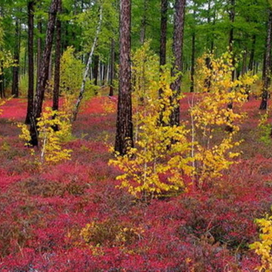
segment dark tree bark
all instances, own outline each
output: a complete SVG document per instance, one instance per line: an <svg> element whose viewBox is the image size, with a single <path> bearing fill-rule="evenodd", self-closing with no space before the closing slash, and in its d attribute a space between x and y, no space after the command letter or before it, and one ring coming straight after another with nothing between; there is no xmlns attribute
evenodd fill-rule
<svg viewBox="0 0 272 272"><path fill-rule="evenodd" d="M40 36L39 35L37 42L37 81L39 77L40 66L42 57L42 40ZM40 20L38 20L37 26L38 32L41 36L42 32L42 21Z"/></svg>
<svg viewBox="0 0 272 272"><path fill-rule="evenodd" d="M160 41L160 66L167 64L166 63L166 52L167 34L167 18L168 4L168 0L161 0L161 25L160 32L161 30Z"/></svg>
<svg viewBox="0 0 272 272"><path fill-rule="evenodd" d="M196 39L195 30L192 35L192 46L191 63L191 72L190 77L191 79L190 92L194 92L194 85L195 69L195 41Z"/></svg>
<svg viewBox="0 0 272 272"><path fill-rule="evenodd" d="M114 94L114 88L113 84L115 72L115 66L114 68L115 60L115 42L113 38L111 41L111 43L110 58L109 75L109 85L110 87L109 96L113 96Z"/></svg>
<svg viewBox="0 0 272 272"><path fill-rule="evenodd" d="M252 37L252 42L250 56L248 68L250 71L254 72L253 67L254 69L254 64L255 52L256 40L256 36L255 33Z"/></svg>
<svg viewBox="0 0 272 272"><path fill-rule="evenodd" d="M235 20L235 0L230 0L230 7L229 16L231 27L230 25L229 40L229 49L232 54L233 54L232 58L232 62L233 68L235 65L235 59L233 50L234 36L234 28L233 24ZM232 73L232 81L234 81L235 77L235 70L233 70Z"/></svg>
<svg viewBox="0 0 272 272"><path fill-rule="evenodd" d="M118 104L117 119L116 128L115 151L119 153L121 156L127 154L129 148L133 147L133 135L132 112L131 89L131 69L130 60L131 38L130 34L131 26L131 0L120 0L120 60L119 83L119 91Z"/></svg>
<svg viewBox="0 0 272 272"><path fill-rule="evenodd" d="M0 73L0 97L3 98L5 97L4 86L4 77L3 73ZM0 71L4 72L3 71L4 67L3 66L3 61L0 61Z"/></svg>
<svg viewBox="0 0 272 272"><path fill-rule="evenodd" d="M15 27L15 43L13 59L14 59L15 66L13 66L13 72L12 89L12 95L16 98L20 97L19 96L19 72L20 48L20 23L18 18L16 18Z"/></svg>
<svg viewBox="0 0 272 272"><path fill-rule="evenodd" d="M194 92L194 85L195 69L195 52L196 36L195 28L193 25L192 41L192 45L191 62L191 72L190 77L191 79L190 92ZM194 7L193 17L195 21L196 10Z"/></svg>
<svg viewBox="0 0 272 272"><path fill-rule="evenodd" d="M271 60L271 52L272 32L272 9L270 8L269 7L269 12L267 30L266 47L264 55L263 72L263 81L262 94L262 98L259 110L266 110L268 105L268 97L269 95L268 90L271 80L271 72L270 68Z"/></svg>
<svg viewBox="0 0 272 272"><path fill-rule="evenodd" d="M32 116L33 108L34 88L34 66L33 53L34 33L34 1L29 1L28 4L28 98L27 111L25 123L30 125L30 117Z"/></svg>
<svg viewBox="0 0 272 272"><path fill-rule="evenodd" d="M167 31L168 11L168 0L161 0L161 18L160 37L160 66L162 66L166 64L166 53L167 35ZM159 123L164 126L167 125L163 120L163 114L165 110L164 106L161 110L159 119ZM161 100L163 94L163 90L161 89L159 89L159 96ZM162 70L161 67L160 70Z"/></svg>
<svg viewBox="0 0 272 272"><path fill-rule="evenodd" d="M172 75L177 77L175 81L171 85L171 89L174 91L173 98L175 101L180 94L181 90L181 83L182 61L182 56L184 29L185 10L186 0L176 0L175 3L174 25L173 46L174 63L173 64ZM180 122L180 111L179 100L177 104L174 108L170 121L171 126L175 125L179 126Z"/></svg>
<svg viewBox="0 0 272 272"><path fill-rule="evenodd" d="M60 18L57 18L56 25L56 33L55 60L54 80L53 98L53 102L52 109L54 110L58 110L59 108L59 97L60 77L60 70L61 50L61 23ZM62 9L62 0L59 0L58 13L59 14L61 13Z"/></svg>
<svg viewBox="0 0 272 272"><path fill-rule="evenodd" d="M51 52L52 48L55 24L59 0L52 0L50 7L49 14L49 18L47 26L46 38L45 47L43 52L37 85L37 89L34 101L33 113L31 117L30 131L31 139L30 144L34 146L38 145L37 121L37 118L41 117L42 108L44 97L45 90L48 78L49 69Z"/></svg>
<svg viewBox="0 0 272 272"><path fill-rule="evenodd" d="M93 62L94 64L93 71L94 85L98 85L98 81L99 67L99 55L94 55L94 59Z"/></svg>
<svg viewBox="0 0 272 272"><path fill-rule="evenodd" d="M141 44L144 44L146 35L147 19L148 6L147 3L149 1L145 0L144 1L144 6L143 15L141 23L140 41Z"/></svg>
<svg viewBox="0 0 272 272"><path fill-rule="evenodd" d="M235 67L235 58L233 50L234 36L234 28L233 24L235 19L235 0L230 0L230 5L229 18L231 26L230 25L229 40L229 50L231 54L232 52L232 66ZM233 131L233 127L231 125L227 125L225 129L227 132L231 132ZM231 110L233 109L233 105L232 101L230 101L227 106L227 109ZM235 69L233 69L231 76L231 80L234 81L235 79ZM232 90L230 89L229 91L231 92Z"/></svg>

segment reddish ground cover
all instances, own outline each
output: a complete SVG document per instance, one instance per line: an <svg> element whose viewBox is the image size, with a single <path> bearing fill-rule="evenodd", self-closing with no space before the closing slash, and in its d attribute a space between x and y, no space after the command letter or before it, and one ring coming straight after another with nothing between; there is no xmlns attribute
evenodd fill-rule
<svg viewBox="0 0 272 272"><path fill-rule="evenodd" d="M31 162L28 150L18 138L19 131L14 121L23 121L25 116L25 100L13 99L3 107L3 113L0 119L0 208L0 271L125 271L253 271L259 259L247 246L259 237L254 220L269 212L272 201L272 157L271 146L267 146L259 141L260 136L257 128L259 101L252 99L244 106L249 118L243 126L239 136L245 140L241 147L243 152L240 162L226 172L222 181L210 188L200 191L192 189L176 197L165 199L155 199L147 203L136 201L124 191L116 188L115 178L119 171L107 164L112 155L108 152L108 144L113 144L115 129L115 110L116 101L105 97L97 97L90 100L78 117L73 129L75 139L66 145L73 149L72 160L55 166L49 166L41 172ZM96 224L88 245L79 232L90 222ZM188 98L181 101L182 118L188 118Z"/></svg>

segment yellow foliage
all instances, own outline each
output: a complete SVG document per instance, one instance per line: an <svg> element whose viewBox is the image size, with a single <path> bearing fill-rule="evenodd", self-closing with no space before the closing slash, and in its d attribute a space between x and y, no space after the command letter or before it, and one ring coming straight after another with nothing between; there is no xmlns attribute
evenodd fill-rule
<svg viewBox="0 0 272 272"><path fill-rule="evenodd" d="M1 99L0 102L0 116L3 112L3 109L1 107L7 102L5 100Z"/></svg>
<svg viewBox="0 0 272 272"><path fill-rule="evenodd" d="M171 113L178 104L181 97L177 97L170 87L175 78L171 77L170 69L166 66L159 69L157 57L150 51L148 42L143 47L137 50L132 57L133 63L132 67L134 88L133 97L133 119L135 126L135 147L130 149L127 155L123 156L116 155L116 159L109 161L112 165L117 166L123 173L116 178L120 181L119 188L125 188L133 195L137 197L153 197L172 194L186 189L184 183L184 176L190 176L198 187L202 188L204 182L214 181L222 176L222 172L230 167L236 157L241 154L234 149L242 142L233 138L239 130L240 124L246 116L241 111L241 107L247 99L248 88L257 78L246 75L238 80L232 81L232 56L227 53L220 58L216 59L210 54L198 60L198 70L196 81L198 93L192 96L190 111L191 117L191 129L186 128L186 123L179 126L170 126ZM208 56L211 61L212 69L207 68L205 60ZM232 128L231 132L224 131L227 126ZM206 84L208 79L211 84Z"/></svg>
<svg viewBox="0 0 272 272"><path fill-rule="evenodd" d="M271 255L272 249L272 216L270 216L266 215L266 217L261 219L257 219L256 222L260 229L260 236L259 234L260 241L257 241L250 245L251 250L252 249L256 251L254 252L261 257L261 265L255 268L259 271L263 271L267 272L272 271L272 253Z"/></svg>
<svg viewBox="0 0 272 272"><path fill-rule="evenodd" d="M232 64L232 57L229 53L225 53L222 57L216 59L211 55L206 55L202 58L198 60L198 71L196 81L196 89L200 92L196 95L197 101L192 101L190 110L192 126L191 127L193 141L197 143L193 147L192 153L195 160L195 174L197 178L198 185L202 185L204 181L210 180L221 176L222 170L228 169L230 165L234 163L233 158L239 156L239 152L231 152L235 147L239 145L242 141L235 141L234 136L239 130L239 125L245 117L245 114L240 111L241 107L247 99L247 89L257 78L246 75L237 80L232 81L232 72L234 68ZM210 60L212 69L209 69L205 63L206 58ZM224 131L225 127L230 127L232 131L228 132ZM221 133L221 138L216 140L216 137ZM209 79L210 85L206 84Z"/></svg>
<svg viewBox="0 0 272 272"><path fill-rule="evenodd" d="M183 175L190 175L192 171L190 153L190 144L187 140L187 135L189 131L183 126L164 126L159 123L161 115L165 124L169 123L170 119L170 115L177 102L172 100L173 94L169 84L174 80L171 76L170 69L164 68L160 75L157 60L150 52L148 45L145 44L142 49L137 50L133 59L133 77L135 82L133 95L134 115L134 119L136 126L135 148L131 148L126 156L116 156L115 160L109 162L121 169L123 173L116 178L121 181L120 188L127 188L130 193L137 197L152 197L171 194L184 188ZM162 90L162 94L159 98L158 90Z"/></svg>
<svg viewBox="0 0 272 272"><path fill-rule="evenodd" d="M72 149L67 149L62 147L63 143L68 140L71 135L71 124L69 120L69 116L61 111L53 111L51 108L47 107L40 118L38 119L37 126L39 134L39 139L41 147L39 151L40 151L40 163L54 164L60 161L65 160L70 160ZM26 125L20 124L17 126L20 127L22 131L21 135L19 137L24 140L28 143L31 139L29 131ZM53 129L57 127L56 131ZM34 154L32 150L33 156Z"/></svg>
<svg viewBox="0 0 272 272"><path fill-rule="evenodd" d="M271 143L271 131L272 127L268 119L269 115L269 111L267 109L265 114L260 114L260 119L258 125L260 136L260 141L266 144L266 145L270 145Z"/></svg>

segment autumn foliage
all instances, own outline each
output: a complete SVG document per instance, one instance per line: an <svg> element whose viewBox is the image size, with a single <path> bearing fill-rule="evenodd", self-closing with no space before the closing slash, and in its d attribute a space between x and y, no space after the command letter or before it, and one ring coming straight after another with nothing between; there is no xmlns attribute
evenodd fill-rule
<svg viewBox="0 0 272 272"><path fill-rule="evenodd" d="M257 267L266 266L271 256L264 249L269 240L264 237L271 236L270 217L264 215L270 212L272 188L272 154L266 142L261 140L259 102L252 95L249 101L239 98L245 94L237 93L237 101L234 105L234 114L246 113L249 118L234 119L216 119L207 131L202 126L209 116L193 113L205 109L210 112L216 108L207 108L203 101L210 101L209 105L213 106L210 93L193 94L184 94L180 101L182 122L181 128L169 128L158 125L157 103L152 102L149 116L144 114L146 100L139 100L138 115L139 126L137 150L133 150L132 163L126 157L126 167L136 172L124 172L125 168L118 169L115 165L108 165L109 159L115 159L109 148L114 139L116 112L116 98L94 97L87 102L72 129L72 137L62 143L62 148L71 150L71 159L45 164L42 170L33 160L28 148L18 136L21 132L17 125L24 120L26 101L21 99L12 99L1 106L2 112L0 119L0 208L0 271L198 271L253 271ZM221 158L213 160L218 163L226 160L227 167L220 167L220 175L208 176L207 156L200 156L209 150ZM170 82L166 73L164 77L157 77L158 81L152 80L148 91L164 88L166 95L169 90L165 82ZM235 134L227 134L224 129L227 122L235 128ZM136 176L142 169L146 170L146 176ZM192 119L194 123L195 137L192 141ZM147 196L145 188L150 188L152 198ZM258 224L264 234L259 238ZM137 195L128 192L129 185ZM265 218L257 224L255 218ZM137 196L144 191L145 198ZM173 141L166 140L168 133ZM195 186L201 175L201 183ZM253 250L249 245L256 242ZM240 157L232 156L238 152ZM221 155L220 150L226 150Z"/></svg>

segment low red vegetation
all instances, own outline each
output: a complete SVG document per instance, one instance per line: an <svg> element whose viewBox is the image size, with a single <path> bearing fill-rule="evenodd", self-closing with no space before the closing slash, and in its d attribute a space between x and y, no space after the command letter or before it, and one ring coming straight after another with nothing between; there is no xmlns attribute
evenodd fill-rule
<svg viewBox="0 0 272 272"><path fill-rule="evenodd" d="M72 160L55 166L48 166L41 173L29 158L28 151L18 139L19 130L10 119L23 121L26 107L25 100L15 99L8 101L0 118L0 156L1 160L0 179L0 271L142 271L252 271L259 261L257 256L248 249L248 244L257 239L258 235L254 220L269 212L272 201L272 157L271 148L260 142L257 127L258 109L259 101L252 99L244 106L251 120L245 121L239 136L245 140L242 145L243 153L239 164L233 165L224 175L222 181L215 182L213 186L200 191L192 189L176 197L163 199L154 199L147 203L137 201L125 191L116 188L117 182L115 178L119 171L107 164L112 155L108 152L108 143L113 144L115 128L115 117L114 106L116 102L106 97L95 97L88 102L78 117L73 129L75 137L67 146L73 150ZM93 222L96 226L90 234L89 245L80 233L87 224ZM183 119L187 116L188 99L184 98L181 103Z"/></svg>

